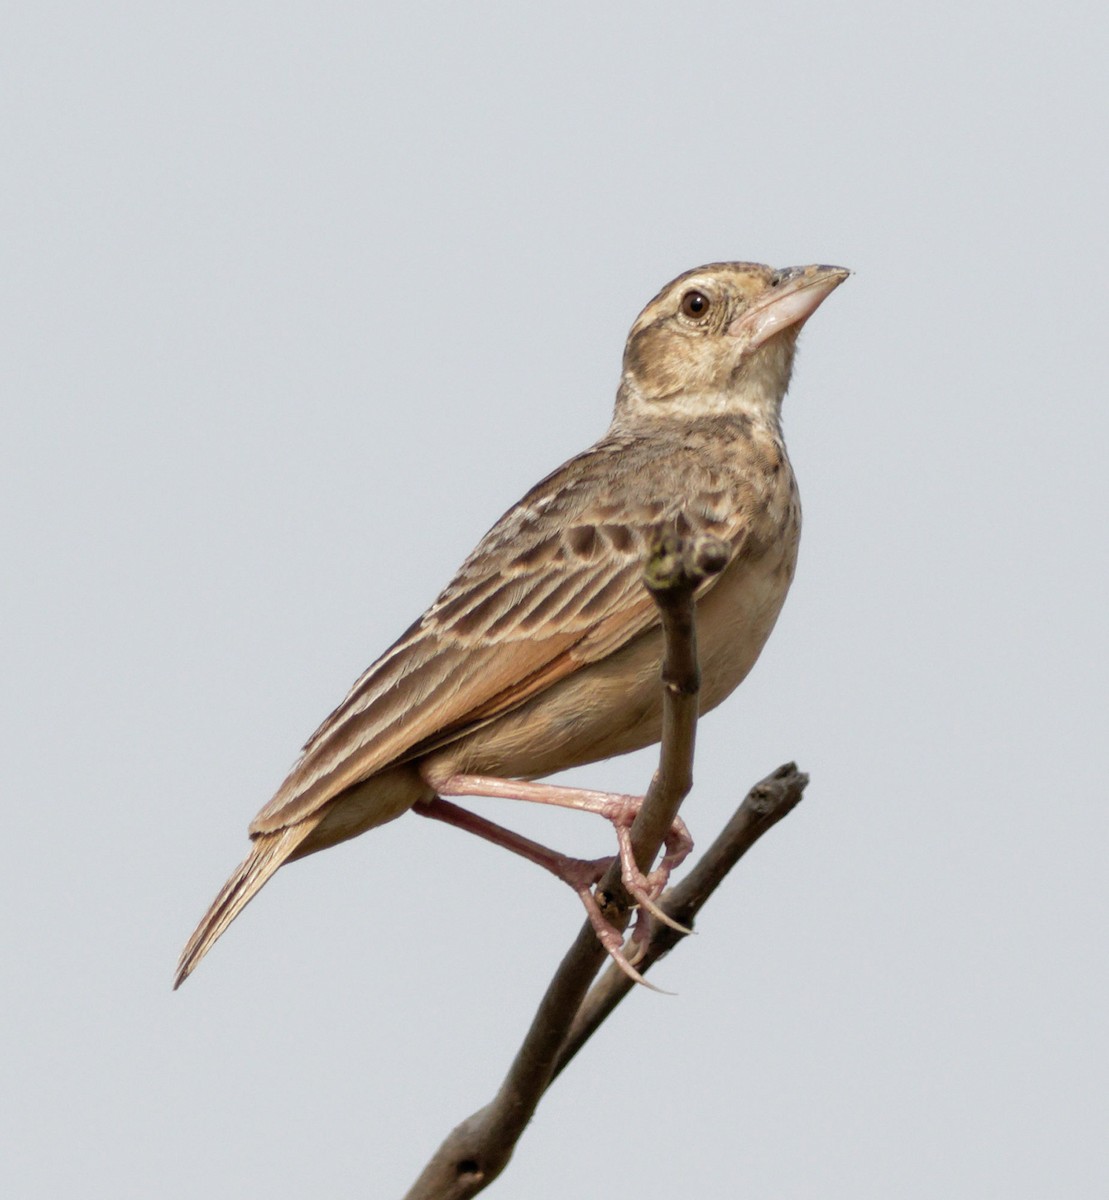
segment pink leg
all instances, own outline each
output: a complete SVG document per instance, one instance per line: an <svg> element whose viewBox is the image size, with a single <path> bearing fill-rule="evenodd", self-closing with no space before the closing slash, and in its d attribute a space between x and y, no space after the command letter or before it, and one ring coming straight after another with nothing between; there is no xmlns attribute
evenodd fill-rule
<svg viewBox="0 0 1109 1200"><path fill-rule="evenodd" d="M622 881L630 896L644 909L661 922L683 933L691 932L670 917L654 902L665 887L670 874L688 855L693 843L684 822L677 818L667 835L664 856L655 870L646 876L637 866L631 846L630 827L643 802L641 797L478 775L456 774L429 781L441 795L474 795L515 799L593 812L608 819L616 828L620 853Z"/></svg>
<svg viewBox="0 0 1109 1200"><path fill-rule="evenodd" d="M619 968L634 981L656 990L634 967L623 952L624 935L604 918L592 889L614 860L610 857L596 860L580 860L561 854L447 801L437 797L429 801L418 802L412 810L420 815L442 821L476 835L522 856L547 870L572 887L584 904L591 924L600 942Z"/></svg>
<svg viewBox="0 0 1109 1200"><path fill-rule="evenodd" d="M630 896L644 909L661 922L685 934L691 931L669 917L655 902L665 887L670 874L688 855L693 843L684 822L677 818L667 835L664 856L656 869L647 876L638 868L631 848L630 827L642 803L642 797L478 775L457 774L429 781L441 795L474 795L515 799L591 812L603 816L613 824L617 833L620 855L622 881Z"/></svg>

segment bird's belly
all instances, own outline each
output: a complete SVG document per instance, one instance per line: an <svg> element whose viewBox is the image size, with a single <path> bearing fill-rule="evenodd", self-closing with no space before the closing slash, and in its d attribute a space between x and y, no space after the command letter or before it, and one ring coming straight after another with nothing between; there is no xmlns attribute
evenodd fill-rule
<svg viewBox="0 0 1109 1200"><path fill-rule="evenodd" d="M747 676L765 645L783 606L793 575L796 562L796 544L795 540L777 551L766 554L755 561L738 561L697 607L697 636L701 676L700 712L709 711L725 699Z"/></svg>
<svg viewBox="0 0 1109 1200"><path fill-rule="evenodd" d="M568 676L524 705L429 755L425 764L431 775L457 772L534 778L638 749L660 740L662 697L660 674L663 637L658 628L642 635L621 650ZM700 711L705 712L717 705L739 685L753 666L779 614L793 574L796 540L789 539L754 560L738 557L697 606L697 638L702 677Z"/></svg>

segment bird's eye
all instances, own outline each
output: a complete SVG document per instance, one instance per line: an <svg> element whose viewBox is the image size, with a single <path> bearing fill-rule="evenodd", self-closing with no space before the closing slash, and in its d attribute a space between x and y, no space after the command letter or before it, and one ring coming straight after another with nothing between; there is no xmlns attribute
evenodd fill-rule
<svg viewBox="0 0 1109 1200"><path fill-rule="evenodd" d="M696 319L704 317L707 313L711 305L710 299L702 292L698 290L690 290L683 295L680 305L680 310L685 316Z"/></svg>

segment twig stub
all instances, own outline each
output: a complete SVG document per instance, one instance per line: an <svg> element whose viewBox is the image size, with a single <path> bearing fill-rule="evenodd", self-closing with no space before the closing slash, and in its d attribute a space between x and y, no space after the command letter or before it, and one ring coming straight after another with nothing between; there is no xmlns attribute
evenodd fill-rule
<svg viewBox="0 0 1109 1200"><path fill-rule="evenodd" d="M657 536L652 545L644 569L644 582L650 592L661 602L660 594L674 589L695 588L707 577L720 572L729 562L729 549L727 543L710 535L700 535L686 539L671 531L664 531Z"/></svg>

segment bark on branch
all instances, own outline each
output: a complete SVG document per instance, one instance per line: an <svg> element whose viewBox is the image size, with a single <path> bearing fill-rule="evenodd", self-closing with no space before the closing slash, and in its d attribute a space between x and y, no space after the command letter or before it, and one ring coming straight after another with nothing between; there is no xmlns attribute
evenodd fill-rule
<svg viewBox="0 0 1109 1200"><path fill-rule="evenodd" d="M631 979L613 967L589 990L606 956L590 924L586 921L558 968L494 1100L467 1118L448 1135L406 1195L405 1200L465 1200L478 1194L502 1172L545 1090L632 986ZM727 547L712 538L682 539L665 534L655 543L645 569L645 582L659 608L665 639L663 670L663 724L659 766L631 831L633 851L641 870L649 871L691 785L699 680L694 619L694 594L700 582L726 565ZM688 927L698 911L745 850L798 802L807 780L790 763L752 788L731 821L682 884L663 895L662 908ZM627 924L632 906L620 880L620 865L615 862L595 889L608 920L622 930ZM655 921L647 948L637 967L643 973L684 936Z"/></svg>

